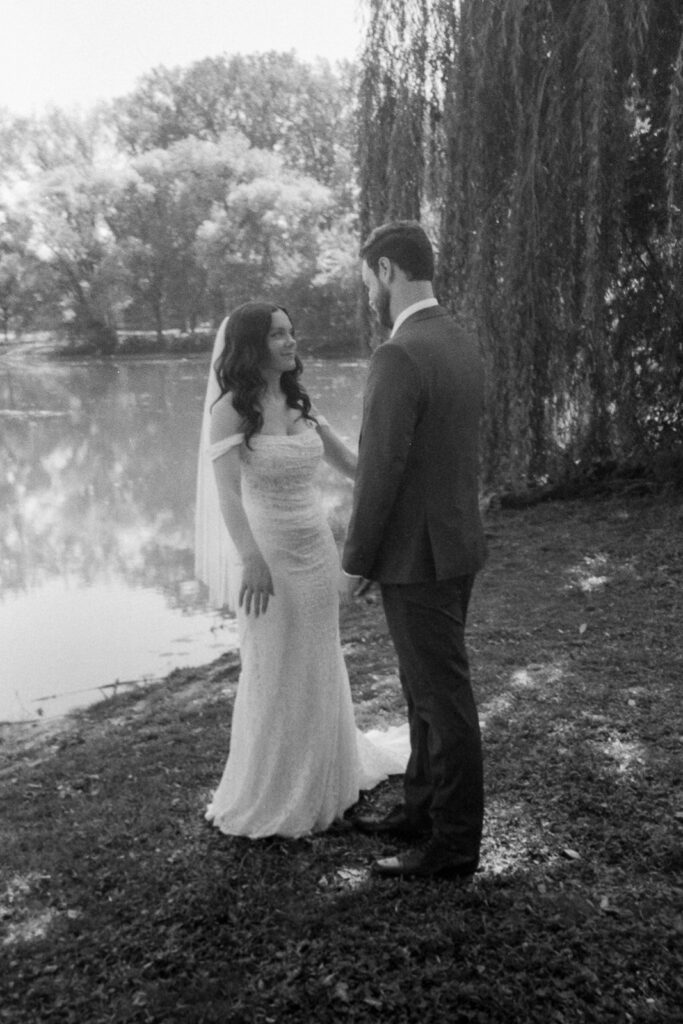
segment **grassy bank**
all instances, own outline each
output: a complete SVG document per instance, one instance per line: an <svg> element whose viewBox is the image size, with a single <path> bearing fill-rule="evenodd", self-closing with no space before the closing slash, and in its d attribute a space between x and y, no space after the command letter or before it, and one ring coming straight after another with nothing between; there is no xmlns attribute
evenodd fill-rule
<svg viewBox="0 0 683 1024"><path fill-rule="evenodd" d="M491 557L472 599L470 649L484 728L488 803L482 870L467 888L445 881L371 881L366 865L387 846L377 839L344 832L295 841L231 841L206 825L201 814L225 758L237 669L233 658L175 674L162 686L98 705L53 731L6 732L0 745L2 813L0 1021L21 1024L136 1022L445 1022L452 1024L671 1022L680 1020L683 919L680 680L683 673L683 506L670 498L554 503L488 514ZM378 604L357 605L344 614L342 632L361 726L400 721L402 708L391 651ZM394 780L366 798L369 805L391 805L400 788Z"/></svg>

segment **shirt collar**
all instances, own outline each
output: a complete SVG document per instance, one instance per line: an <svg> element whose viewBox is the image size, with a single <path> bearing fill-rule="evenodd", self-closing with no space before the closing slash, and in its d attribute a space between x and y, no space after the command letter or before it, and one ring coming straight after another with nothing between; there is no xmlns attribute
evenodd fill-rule
<svg viewBox="0 0 683 1024"><path fill-rule="evenodd" d="M405 321L409 317L421 310L433 307L438 305L438 301L434 296L414 303L404 309L396 318L393 325L390 337L394 336L399 328Z"/></svg>

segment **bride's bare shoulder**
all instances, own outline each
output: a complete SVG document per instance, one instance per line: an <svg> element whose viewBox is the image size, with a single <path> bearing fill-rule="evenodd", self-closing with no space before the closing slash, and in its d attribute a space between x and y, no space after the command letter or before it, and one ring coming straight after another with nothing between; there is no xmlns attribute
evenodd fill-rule
<svg viewBox="0 0 683 1024"><path fill-rule="evenodd" d="M231 393L227 392L218 399L212 407L211 411L210 442L214 443L236 434L243 432L244 426L243 419L233 406Z"/></svg>

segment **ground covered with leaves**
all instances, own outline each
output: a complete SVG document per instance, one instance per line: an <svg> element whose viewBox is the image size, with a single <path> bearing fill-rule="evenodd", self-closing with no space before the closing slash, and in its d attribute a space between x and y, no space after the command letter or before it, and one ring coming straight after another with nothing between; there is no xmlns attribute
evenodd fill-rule
<svg viewBox="0 0 683 1024"><path fill-rule="evenodd" d="M227 839L204 822L202 812L225 759L237 671L234 655L199 670L175 672L164 685L99 704L50 730L6 731L1 742L0 1021L25 1024L310 1022L319 1021L578 1024L679 1021L683 1000L680 757L683 718L678 691L683 669L683 505L672 497L552 502L525 509L488 511L490 561L478 581L471 609L470 648L486 746L487 812L482 868L471 883L372 879L367 868L390 845L344 830L296 841ZM344 612L343 637L361 726L400 722L403 707L380 606L372 599ZM389 807L401 793L398 779L364 798L369 807Z"/></svg>

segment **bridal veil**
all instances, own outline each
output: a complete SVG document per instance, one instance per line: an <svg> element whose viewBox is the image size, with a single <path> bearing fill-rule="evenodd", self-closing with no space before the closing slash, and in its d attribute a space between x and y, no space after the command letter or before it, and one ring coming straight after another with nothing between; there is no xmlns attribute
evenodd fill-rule
<svg viewBox="0 0 683 1024"><path fill-rule="evenodd" d="M214 367L225 345L225 329L229 318L226 317L219 326L213 346L203 412L198 458L195 522L195 576L208 586L210 605L236 612L241 578L241 566L235 546L232 542L222 516L210 451L210 428L211 408L221 394Z"/></svg>

